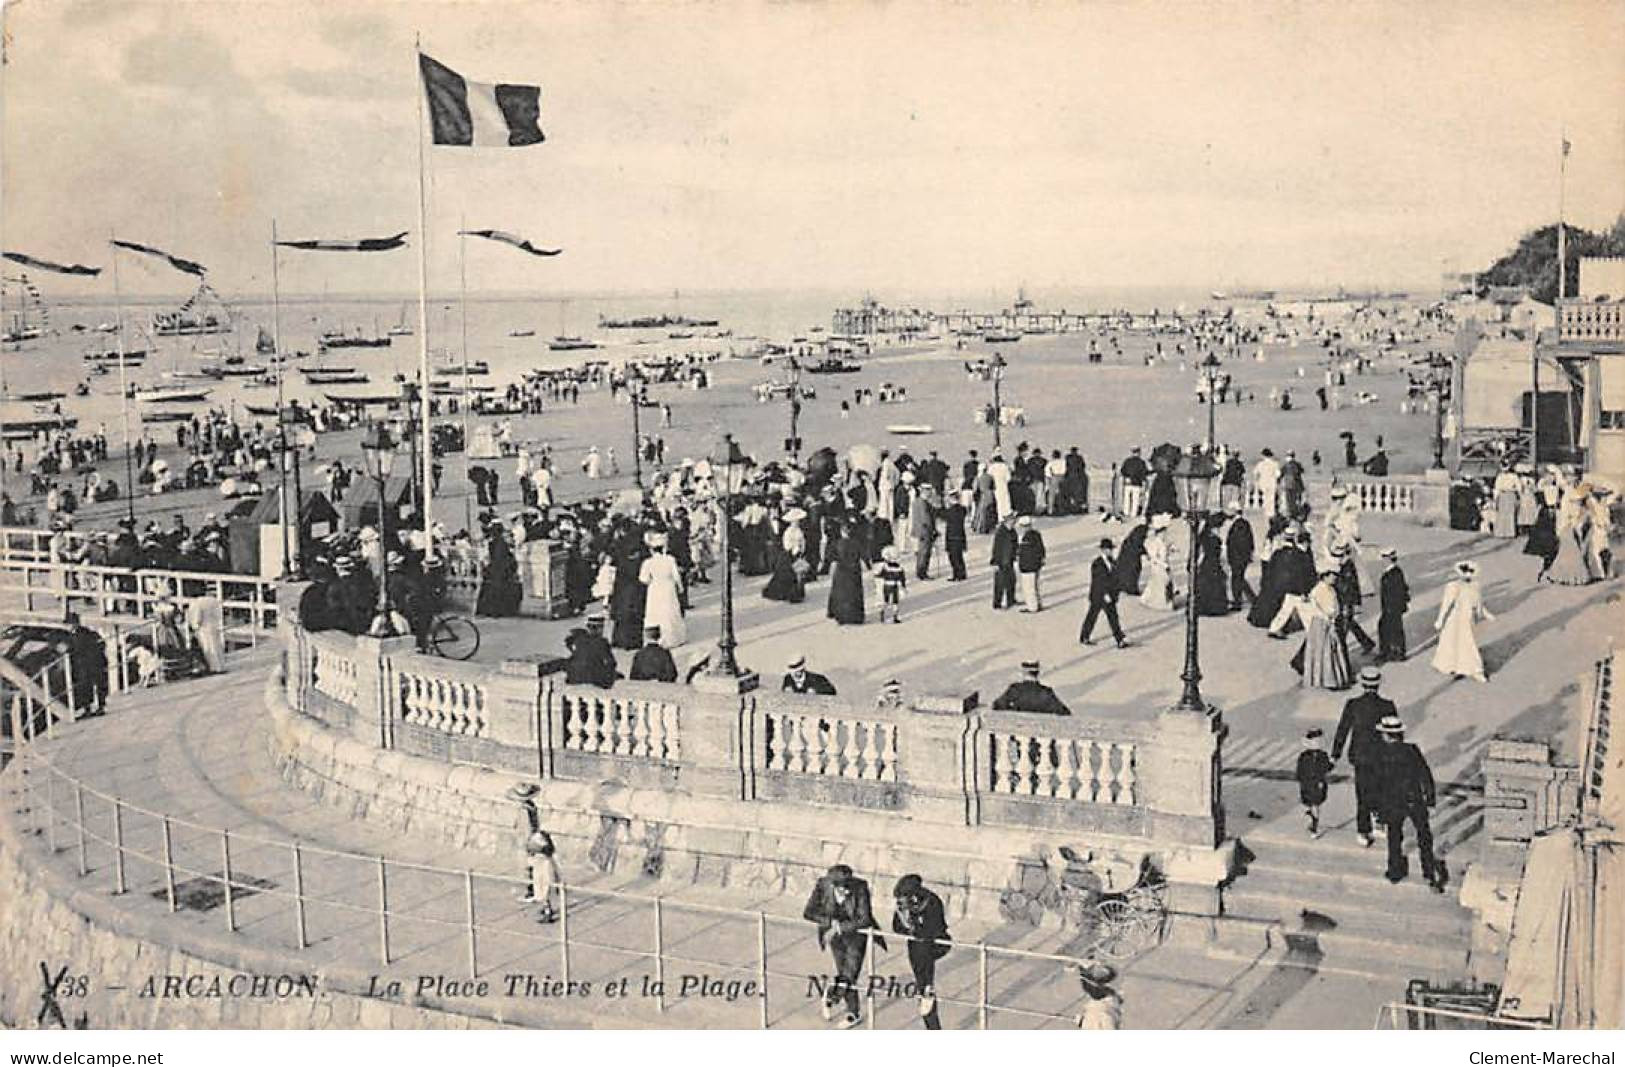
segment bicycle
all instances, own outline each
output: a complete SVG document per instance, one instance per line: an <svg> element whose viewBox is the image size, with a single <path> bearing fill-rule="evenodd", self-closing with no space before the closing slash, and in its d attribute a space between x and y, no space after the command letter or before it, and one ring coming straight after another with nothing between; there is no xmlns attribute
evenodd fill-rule
<svg viewBox="0 0 1625 1067"><path fill-rule="evenodd" d="M429 625L426 650L440 657L460 661L468 661L478 652L481 638L480 631L471 618L453 613L445 613L436 616Z"/></svg>

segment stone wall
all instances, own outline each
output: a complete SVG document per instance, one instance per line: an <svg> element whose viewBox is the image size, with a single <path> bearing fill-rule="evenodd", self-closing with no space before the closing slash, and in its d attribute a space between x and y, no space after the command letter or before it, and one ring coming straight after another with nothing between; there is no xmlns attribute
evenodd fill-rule
<svg viewBox="0 0 1625 1067"><path fill-rule="evenodd" d="M365 976L252 947L240 940L204 932L177 918L132 914L98 888L57 875L46 866L7 811L0 811L0 1028L34 1028L41 1005L41 962L56 976L66 967L68 977L85 976L84 996L68 996L65 983L57 997L67 1025L96 1029L338 1029L469 1029L498 1025L493 1021L420 1004L402 1004L364 996ZM265 996L142 996L150 980L161 994L166 978L193 979L195 989L206 990L216 977L224 984L239 975L268 977ZM304 993L297 976L315 975L314 995ZM276 995L275 976L287 976L281 997Z"/></svg>
<svg viewBox="0 0 1625 1067"><path fill-rule="evenodd" d="M508 790L523 781L540 787L534 801L542 823L558 841L565 880L605 873L643 882L639 890L656 894L662 885L729 888L803 898L830 864L844 861L884 894L901 874L916 872L941 890L953 918L1007 919L1013 893L1022 895L1023 912L1034 925L1060 922L1053 891L1064 867L1059 847L1117 857L1129 867L1147 858L1173 882L1173 907L1192 916L1216 913L1218 885L1228 875L1230 849L1205 844L1152 848L1144 838L1042 828L962 827L949 834L888 812L787 803L751 803L628 784L618 780L568 781L445 762L367 745L291 708L281 678L273 677L264 691L270 714L271 756L285 781L351 816L425 839L519 860L526 826L526 814ZM1207 923L1186 925L1211 932Z"/></svg>

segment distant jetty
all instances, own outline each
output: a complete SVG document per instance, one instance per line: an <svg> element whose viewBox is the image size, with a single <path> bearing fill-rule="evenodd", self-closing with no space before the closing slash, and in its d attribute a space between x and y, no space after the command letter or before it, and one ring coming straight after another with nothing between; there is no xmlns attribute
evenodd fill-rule
<svg viewBox="0 0 1625 1067"><path fill-rule="evenodd" d="M682 315L673 315L663 314L656 316L642 316L625 319L614 319L600 316L599 322L600 328L613 329L641 329L683 327L714 327L719 325L719 320L715 319L694 318Z"/></svg>

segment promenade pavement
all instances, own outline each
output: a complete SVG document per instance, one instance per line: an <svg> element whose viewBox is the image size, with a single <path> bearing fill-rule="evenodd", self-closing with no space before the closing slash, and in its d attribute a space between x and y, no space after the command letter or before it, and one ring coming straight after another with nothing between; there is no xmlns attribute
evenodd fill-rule
<svg viewBox="0 0 1625 1067"><path fill-rule="evenodd" d="M581 856L562 857L570 894L570 977L595 986L626 978L634 996L571 1002L499 995L506 975L562 978L561 926L540 926L516 899L519 841L513 862L400 836L349 816L283 784L270 765L262 691L273 657L264 652L235 658L229 674L116 697L108 714L64 729L38 751L64 774L85 782L86 876L80 880L73 790L61 779L46 804L43 770L30 773L32 811L12 817L37 830L36 854L64 877L112 893L112 795L128 804L121 818L128 892L114 899L119 908L151 919L167 915L161 824L150 812L169 816L180 909L168 919L181 939L231 937L285 957L287 969L402 981L409 996L420 978L468 977L467 886L473 887L480 975L492 983L492 995L462 1000L426 992L423 999L526 1025L755 1027L761 1022L760 998L676 997L683 975L741 982L755 980L762 920L771 959L766 1015L774 1027L825 1027L807 980L827 967L795 900L660 886L669 999L664 1014L636 992L655 966L646 956L653 943L652 882L599 875ZM1165 944L1123 968L1126 1027L1366 1026L1398 987L1372 983L1369 975L1319 967L1314 959L1265 950L1261 936L1228 953L1207 953ZM989 954L990 1026L1062 1026L1077 1004L1077 983L1058 963ZM978 953L966 946L948 955L938 976L945 1027L977 1026ZM955 938L1044 952L1075 953L1079 946L1031 929L958 924ZM877 1027L918 1026L912 998L882 993L873 1003ZM390 964L382 963L377 905L377 856L387 856ZM297 950L293 897L293 841L299 841L308 949ZM229 831L236 931L226 935L220 830ZM908 981L906 963L897 944L874 964L879 977ZM7 808L21 808L17 774L5 778ZM885 908L885 886L875 886L878 907ZM46 853L53 832L59 852Z"/></svg>

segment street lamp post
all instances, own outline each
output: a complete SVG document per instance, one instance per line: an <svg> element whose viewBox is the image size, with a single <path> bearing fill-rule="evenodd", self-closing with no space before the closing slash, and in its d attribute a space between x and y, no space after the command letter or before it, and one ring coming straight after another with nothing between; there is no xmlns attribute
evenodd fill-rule
<svg viewBox="0 0 1625 1067"><path fill-rule="evenodd" d="M1182 457L1172 475L1184 490L1183 499L1190 535L1189 546L1185 662L1181 676L1183 691L1175 710L1206 713L1208 709L1202 698L1199 687L1200 678L1196 592L1200 527L1207 511L1212 484L1218 473L1217 466L1207 452L1194 447Z"/></svg>
<svg viewBox="0 0 1625 1067"><path fill-rule="evenodd" d="M801 366L799 361L793 354L788 360L790 394L789 392L790 410L789 436L786 442L786 450L794 466L799 466L799 456L801 445L798 429L799 416L801 408L800 384L801 376Z"/></svg>
<svg viewBox="0 0 1625 1067"><path fill-rule="evenodd" d="M1001 430L1002 418L1002 381L1007 362L1000 353L995 352L990 363L992 371L993 395L993 409L992 416L994 443L995 449L1001 448L1002 442Z"/></svg>
<svg viewBox="0 0 1625 1067"><path fill-rule="evenodd" d="M640 410L643 398L642 381L628 373L627 386L632 416L633 439L634 479L636 487L643 488L642 461L642 441L640 419Z"/></svg>
<svg viewBox="0 0 1625 1067"><path fill-rule="evenodd" d="M709 673L715 676L733 679L743 674L738 664L735 653L737 642L734 627L731 546L731 516L732 472L736 451L736 447L731 434L724 434L722 439L723 473L719 496L720 516L722 582L718 646Z"/></svg>
<svg viewBox="0 0 1625 1067"><path fill-rule="evenodd" d="M1208 423L1205 443L1207 451L1211 453L1216 447L1216 409L1217 405L1216 384L1221 364L1215 352L1210 351L1200 365L1203 372L1207 387Z"/></svg>
<svg viewBox="0 0 1625 1067"><path fill-rule="evenodd" d="M371 437L364 436L361 443L364 463L369 474L374 478L377 489L380 566L377 612L369 628L369 635L375 637L394 637L396 632L392 619L387 580L388 576L388 511L386 503L386 490L396 450L394 439L382 423L375 423Z"/></svg>

